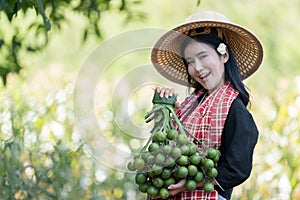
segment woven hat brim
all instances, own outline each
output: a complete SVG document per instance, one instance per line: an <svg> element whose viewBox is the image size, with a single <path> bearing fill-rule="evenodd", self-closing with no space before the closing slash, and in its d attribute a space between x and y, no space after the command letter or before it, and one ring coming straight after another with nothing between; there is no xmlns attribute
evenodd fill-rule
<svg viewBox="0 0 300 200"><path fill-rule="evenodd" d="M244 80L253 74L259 67L262 62L263 56L263 49L261 43L255 35L248 30L238 25L231 23L211 21L203 21L199 22L193 22L181 25L164 34L156 43L152 49L151 58L152 63L158 72L168 79L176 83L187 86L188 85L188 75L184 65L182 57L180 52L180 48L185 37L189 37L183 33L196 28L207 27L214 27L221 28L228 44L230 47L234 55L238 65L241 79Z"/></svg>

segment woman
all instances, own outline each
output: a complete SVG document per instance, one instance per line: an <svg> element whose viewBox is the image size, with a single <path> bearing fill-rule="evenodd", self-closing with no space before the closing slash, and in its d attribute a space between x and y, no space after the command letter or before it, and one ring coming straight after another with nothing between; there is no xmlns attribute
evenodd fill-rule
<svg viewBox="0 0 300 200"><path fill-rule="evenodd" d="M223 15L215 12L208 11L197 13L191 16L181 25L163 35L154 46L151 59L154 66L161 74L170 80L195 89L177 109L177 114L185 128L205 144L210 147L216 148L221 151L221 156L217 166L218 174L215 183L215 191L211 193L205 193L203 189L203 183L198 184L195 191L185 191L185 179L168 187L172 199L230 199L234 187L244 182L251 175L253 151L258 139L258 131L255 123L247 108L249 101L249 95L242 81L254 73L262 62L263 51L259 40L250 32L241 26L233 24ZM156 88L161 96L168 97L174 95L175 91L169 88Z"/></svg>

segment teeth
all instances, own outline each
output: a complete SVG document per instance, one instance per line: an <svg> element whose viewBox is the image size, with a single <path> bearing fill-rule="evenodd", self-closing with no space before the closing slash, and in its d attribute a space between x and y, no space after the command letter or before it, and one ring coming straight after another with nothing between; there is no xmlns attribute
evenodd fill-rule
<svg viewBox="0 0 300 200"><path fill-rule="evenodd" d="M202 79L208 76L210 74L206 74L199 77L202 78Z"/></svg>

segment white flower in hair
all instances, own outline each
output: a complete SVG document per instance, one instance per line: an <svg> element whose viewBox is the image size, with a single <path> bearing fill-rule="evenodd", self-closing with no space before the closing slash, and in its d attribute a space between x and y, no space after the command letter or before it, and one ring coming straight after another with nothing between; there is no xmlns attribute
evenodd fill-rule
<svg viewBox="0 0 300 200"><path fill-rule="evenodd" d="M220 53L220 55L225 55L226 51L226 47L227 47L224 43L220 43L217 49L218 53Z"/></svg>

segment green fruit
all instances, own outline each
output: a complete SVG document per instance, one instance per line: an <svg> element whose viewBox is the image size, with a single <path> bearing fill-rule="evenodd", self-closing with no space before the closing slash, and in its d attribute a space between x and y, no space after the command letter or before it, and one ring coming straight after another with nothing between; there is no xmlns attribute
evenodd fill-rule
<svg viewBox="0 0 300 200"><path fill-rule="evenodd" d="M153 187L154 186L157 188L161 188L164 184L163 178L162 180L160 177L155 177L153 180L152 185L153 183Z"/></svg>
<svg viewBox="0 0 300 200"><path fill-rule="evenodd" d="M198 171L196 175L194 177L194 181L195 179L196 183L199 183L203 181L204 180L204 176L203 173Z"/></svg>
<svg viewBox="0 0 300 200"><path fill-rule="evenodd" d="M170 169L164 168L161 174L161 177L166 180L167 179L169 179L171 177L172 173Z"/></svg>
<svg viewBox="0 0 300 200"><path fill-rule="evenodd" d="M181 166L177 169L176 174L176 176L180 179L185 178L188 174L188 169L186 167L182 166Z"/></svg>
<svg viewBox="0 0 300 200"><path fill-rule="evenodd" d="M139 170L138 171L142 170L145 166L145 161L141 158L135 158L134 161L134 165L135 169Z"/></svg>
<svg viewBox="0 0 300 200"><path fill-rule="evenodd" d="M173 140L177 138L178 134L177 130L175 129L170 129L167 133L167 137L169 140Z"/></svg>
<svg viewBox="0 0 300 200"><path fill-rule="evenodd" d="M161 174L163 170L161 166L155 165L152 167L152 169L154 176L157 176Z"/></svg>
<svg viewBox="0 0 300 200"><path fill-rule="evenodd" d="M168 187L170 185L175 184L175 179L172 177L164 181L164 186Z"/></svg>
<svg viewBox="0 0 300 200"><path fill-rule="evenodd" d="M155 171L154 171L151 169L147 172L148 176L153 177L155 177L156 176Z"/></svg>
<svg viewBox="0 0 300 200"><path fill-rule="evenodd" d="M167 199L170 195L170 193L168 189L166 188L161 188L159 192L159 194L160 198L165 199Z"/></svg>
<svg viewBox="0 0 300 200"><path fill-rule="evenodd" d="M214 166L214 161L210 159L205 159L205 161L203 163L204 168L208 170L209 169L213 168Z"/></svg>
<svg viewBox="0 0 300 200"><path fill-rule="evenodd" d="M160 148L158 144L156 143L151 143L148 148L148 151L151 152L155 152L159 150Z"/></svg>
<svg viewBox="0 0 300 200"><path fill-rule="evenodd" d="M207 158L212 159L213 160L217 155L218 157L218 150L217 150L213 148L209 148L207 152Z"/></svg>
<svg viewBox="0 0 300 200"><path fill-rule="evenodd" d="M206 159L205 157L201 157L200 160L200 164L203 166Z"/></svg>
<svg viewBox="0 0 300 200"><path fill-rule="evenodd" d="M149 184L148 183L144 183L144 184L139 185L138 190L143 193L146 193L149 187Z"/></svg>
<svg viewBox="0 0 300 200"><path fill-rule="evenodd" d="M212 182L208 181L206 183L205 181L203 188L205 192L210 193L214 191L214 186Z"/></svg>
<svg viewBox="0 0 300 200"><path fill-rule="evenodd" d="M175 141L170 140L168 141L168 145L170 145L173 149L176 145L177 147L177 142Z"/></svg>
<svg viewBox="0 0 300 200"><path fill-rule="evenodd" d="M158 189L156 187L152 186L150 186L149 188L148 186L147 192L149 196L157 196L159 193Z"/></svg>
<svg viewBox="0 0 300 200"><path fill-rule="evenodd" d="M146 160L148 164L153 165L154 163L154 159L156 158L152 155L151 155L146 159L148 160Z"/></svg>
<svg viewBox="0 0 300 200"><path fill-rule="evenodd" d="M180 156L177 162L179 165L184 166L188 164L188 157L184 155Z"/></svg>
<svg viewBox="0 0 300 200"><path fill-rule="evenodd" d="M188 143L189 141L189 140L185 134L179 134L177 140L180 145L184 145Z"/></svg>
<svg viewBox="0 0 300 200"><path fill-rule="evenodd" d="M156 142L161 143L165 141L167 137L165 133L161 131L158 131L158 133L157 131L153 137Z"/></svg>
<svg viewBox="0 0 300 200"><path fill-rule="evenodd" d="M176 162L174 158L170 157L169 156L166 160L165 165L167 168L173 168L176 164Z"/></svg>
<svg viewBox="0 0 300 200"><path fill-rule="evenodd" d="M195 154L196 155L192 155L190 158L190 163L194 165L198 165L200 163L201 159L201 157L199 155Z"/></svg>
<svg viewBox="0 0 300 200"><path fill-rule="evenodd" d="M137 170L136 169L134 165L134 160L132 160L128 162L127 166L128 170L133 171Z"/></svg>
<svg viewBox="0 0 300 200"><path fill-rule="evenodd" d="M187 191L192 191L196 189L197 185L195 181L193 180L187 180L187 181L185 185Z"/></svg>
<svg viewBox="0 0 300 200"><path fill-rule="evenodd" d="M165 155L170 155L172 152L172 147L169 145L165 145L165 147L164 145L162 149L164 154Z"/></svg>
<svg viewBox="0 0 300 200"><path fill-rule="evenodd" d="M151 156L150 152L143 152L140 154L143 159L146 160L147 160L148 157Z"/></svg>
<svg viewBox="0 0 300 200"><path fill-rule="evenodd" d="M212 178L216 178L218 174L218 172L216 168L212 168L208 170L207 170L205 174L209 177Z"/></svg>
<svg viewBox="0 0 300 200"><path fill-rule="evenodd" d="M157 165L163 165L165 161L165 156L163 154L159 153L155 156L154 161Z"/></svg>
<svg viewBox="0 0 300 200"><path fill-rule="evenodd" d="M220 157L221 155L221 153L219 149L217 149L218 156Z"/></svg>
<svg viewBox="0 0 300 200"><path fill-rule="evenodd" d="M140 185L141 184L145 183L147 179L147 175L143 173L137 173L135 177L135 179L136 183Z"/></svg>
<svg viewBox="0 0 300 200"><path fill-rule="evenodd" d="M172 158L176 159L180 157L182 152L181 153L181 149L178 147L174 147L171 154Z"/></svg>
<svg viewBox="0 0 300 200"><path fill-rule="evenodd" d="M221 156L218 155L212 160L216 163L219 161L219 157Z"/></svg>
<svg viewBox="0 0 300 200"><path fill-rule="evenodd" d="M179 148L181 149L183 155L189 155L190 151L190 149L188 145L183 145Z"/></svg>
<svg viewBox="0 0 300 200"><path fill-rule="evenodd" d="M198 168L194 165L189 165L188 168L188 175L192 177L196 175L198 171Z"/></svg>
<svg viewBox="0 0 300 200"><path fill-rule="evenodd" d="M198 149L198 146L192 143L190 144L189 145L189 151L190 149L189 155L191 156L197 153Z"/></svg>

